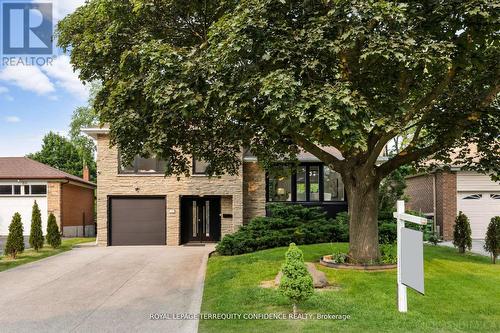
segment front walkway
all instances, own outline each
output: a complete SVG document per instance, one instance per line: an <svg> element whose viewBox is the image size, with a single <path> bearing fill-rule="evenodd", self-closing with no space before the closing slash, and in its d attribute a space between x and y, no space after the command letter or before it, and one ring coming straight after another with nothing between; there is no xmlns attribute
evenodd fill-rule
<svg viewBox="0 0 500 333"><path fill-rule="evenodd" d="M199 313L200 309L208 253L213 250L213 245L204 247L103 247L80 248L52 257L0 273L0 331L11 332L160 332L196 332L198 324L197 320L152 320L151 316L157 314L170 314Z"/></svg>

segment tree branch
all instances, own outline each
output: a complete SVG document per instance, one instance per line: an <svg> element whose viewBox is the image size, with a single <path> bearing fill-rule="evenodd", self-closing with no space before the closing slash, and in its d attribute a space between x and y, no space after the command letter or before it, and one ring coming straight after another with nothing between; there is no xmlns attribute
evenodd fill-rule
<svg viewBox="0 0 500 333"><path fill-rule="evenodd" d="M319 147L315 144L311 142L301 135L299 134L295 134L291 137L293 137L298 145L307 151L315 156L319 159L327 164L332 166L336 171L341 172L342 168L344 164L344 160L339 159L336 157L328 153Z"/></svg>

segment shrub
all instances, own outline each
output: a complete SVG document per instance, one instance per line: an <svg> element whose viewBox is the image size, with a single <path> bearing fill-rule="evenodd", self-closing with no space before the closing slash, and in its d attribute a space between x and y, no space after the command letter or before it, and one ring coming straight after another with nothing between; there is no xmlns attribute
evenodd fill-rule
<svg viewBox="0 0 500 333"><path fill-rule="evenodd" d="M380 263L385 264L393 264L397 263L397 249L396 245L392 244L384 244L380 246L381 255L380 259Z"/></svg>
<svg viewBox="0 0 500 333"><path fill-rule="evenodd" d="M342 264L347 263L349 258L348 254L340 252L337 252L333 254L331 258L332 262L338 264Z"/></svg>
<svg viewBox="0 0 500 333"><path fill-rule="evenodd" d="M436 245L438 244L439 240L439 238L436 233L433 233L429 235L428 240L431 244Z"/></svg>
<svg viewBox="0 0 500 333"><path fill-rule="evenodd" d="M302 251L293 243L291 243L285 257L285 262L282 268L283 275L279 287L279 289L282 294L290 299L293 305L293 313L296 314L297 310L297 304L309 298L314 293L313 280L307 269L307 268L304 262Z"/></svg>
<svg viewBox="0 0 500 333"><path fill-rule="evenodd" d="M10 255L14 260L18 254L24 252L24 246L23 227L20 214L16 212L13 217L12 221L9 227L9 232L7 240L4 251L4 255Z"/></svg>
<svg viewBox="0 0 500 333"><path fill-rule="evenodd" d="M48 244L53 248L58 248L61 244L61 237L56 220L55 216L51 213L48 218L47 232L46 239Z"/></svg>
<svg viewBox="0 0 500 333"><path fill-rule="evenodd" d="M379 243L382 244L392 244L396 242L397 240L397 224L395 223L384 223L379 226Z"/></svg>
<svg viewBox="0 0 500 333"><path fill-rule="evenodd" d="M471 230L469 220L467 216L460 211L456 219L456 224L455 222L453 236L454 238L453 243L455 247L458 247L459 253L465 253L466 249L470 250L472 246L471 234Z"/></svg>
<svg viewBox="0 0 500 333"><path fill-rule="evenodd" d="M44 241L42 230L42 226L41 215L40 210L36 201L35 200L32 210L32 215L30 235L29 242L30 246L36 251L43 247Z"/></svg>
<svg viewBox="0 0 500 333"><path fill-rule="evenodd" d="M248 224L242 227L235 233L225 236L217 246L217 251L223 255L234 255L252 252L265 249L283 246L287 246L291 243L300 244L309 244L331 242L336 241L343 242L348 241L348 226L346 222L347 214L338 214L337 219L328 219L325 212L319 207L304 207L300 205L272 204L268 206L270 215L269 217L259 217L255 218Z"/></svg>
<svg viewBox="0 0 500 333"><path fill-rule="evenodd" d="M484 249L491 254L493 264L495 264L497 256L500 254L500 215L492 218L488 226L485 241Z"/></svg>

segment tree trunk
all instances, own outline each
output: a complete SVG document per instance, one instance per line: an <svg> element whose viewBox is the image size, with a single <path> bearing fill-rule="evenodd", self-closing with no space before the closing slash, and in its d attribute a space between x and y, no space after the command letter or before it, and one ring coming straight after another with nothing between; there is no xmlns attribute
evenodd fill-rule
<svg viewBox="0 0 500 333"><path fill-rule="evenodd" d="M366 263L376 261L381 257L379 251L378 228L378 194L379 182L375 175L368 173L361 175L352 173L344 177L344 181L347 193L349 216L350 216L349 231L349 255L351 261L359 263Z"/></svg>

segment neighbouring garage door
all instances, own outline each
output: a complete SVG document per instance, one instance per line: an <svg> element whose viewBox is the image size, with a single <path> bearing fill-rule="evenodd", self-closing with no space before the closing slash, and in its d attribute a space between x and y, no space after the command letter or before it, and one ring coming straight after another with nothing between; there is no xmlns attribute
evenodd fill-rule
<svg viewBox="0 0 500 333"><path fill-rule="evenodd" d="M458 210L461 211L469 217L473 239L484 239L488 225L492 217L496 216L500 216L500 192L458 192Z"/></svg>
<svg viewBox="0 0 500 333"><path fill-rule="evenodd" d="M132 198L110 198L110 238L109 243L114 246L121 245L166 245L166 203L165 198L137 197Z"/></svg>

